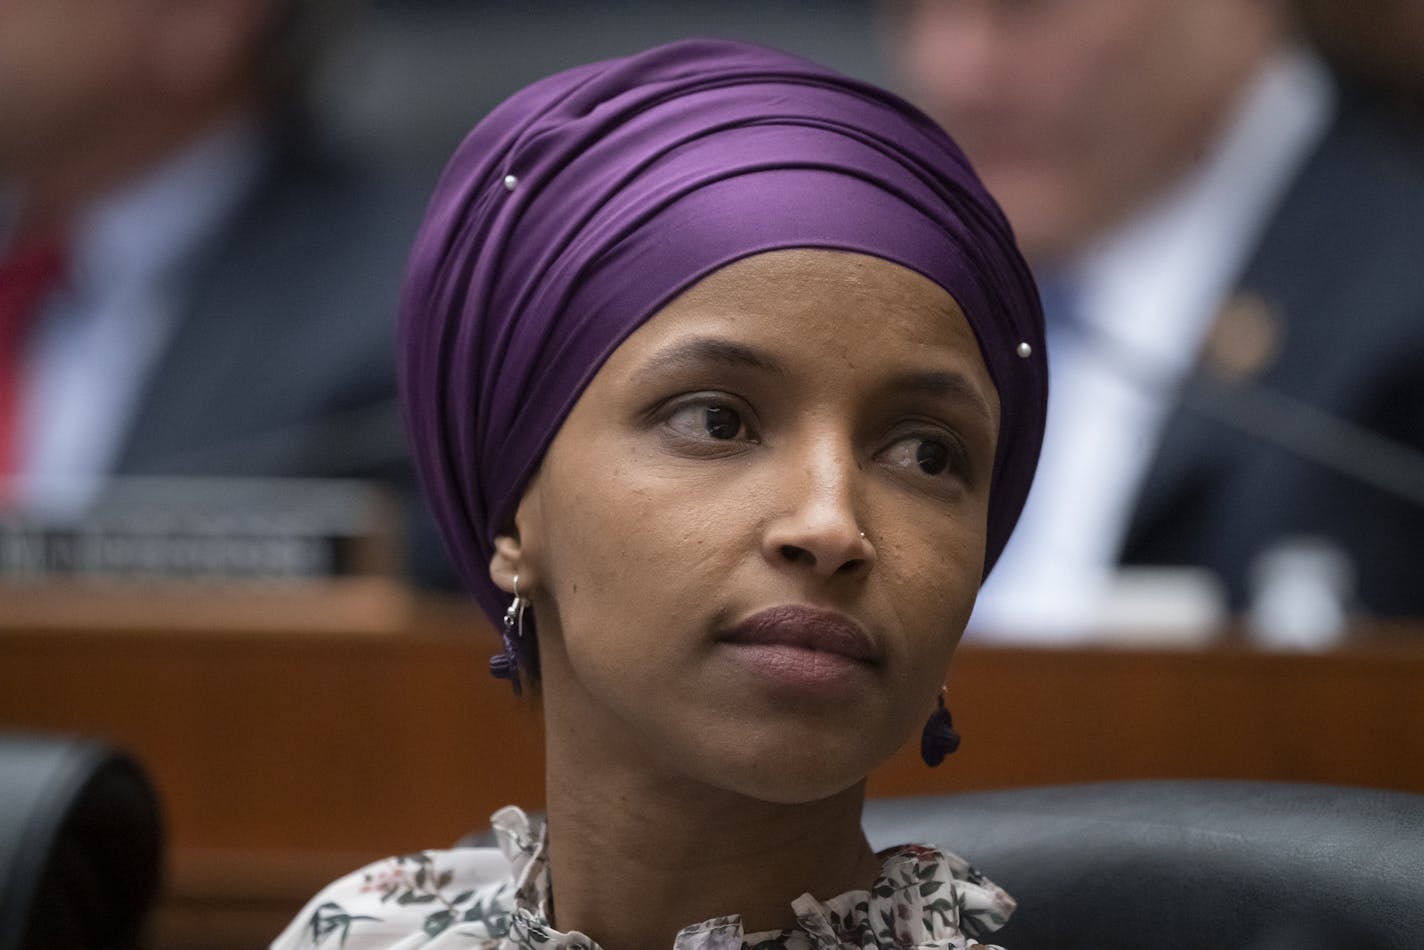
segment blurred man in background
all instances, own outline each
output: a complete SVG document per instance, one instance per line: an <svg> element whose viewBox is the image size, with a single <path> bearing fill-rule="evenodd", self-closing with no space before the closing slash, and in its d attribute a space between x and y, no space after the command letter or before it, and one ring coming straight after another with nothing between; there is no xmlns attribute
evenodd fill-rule
<svg viewBox="0 0 1424 950"><path fill-rule="evenodd" d="M1326 69L1295 39L1290 6L1278 0L907 0L892 4L898 59L914 96L960 140L1009 217L1042 282L1054 371L1048 435L1034 493L1014 540L986 587L972 629L1040 634L1093 628L1120 564L1197 565L1216 573L1236 609L1260 600L1273 566L1294 565L1335 601L1385 615L1424 614L1424 471L1418 450L1424 443L1424 231L1424 171L1358 108L1344 106Z"/></svg>
<svg viewBox="0 0 1424 950"><path fill-rule="evenodd" d="M354 9L351 0L8 0L0 5L0 482L3 504L58 513L82 508L109 475L343 476L408 483L394 393L391 345L396 294L425 189L397 187L311 136L305 96L319 52Z"/></svg>

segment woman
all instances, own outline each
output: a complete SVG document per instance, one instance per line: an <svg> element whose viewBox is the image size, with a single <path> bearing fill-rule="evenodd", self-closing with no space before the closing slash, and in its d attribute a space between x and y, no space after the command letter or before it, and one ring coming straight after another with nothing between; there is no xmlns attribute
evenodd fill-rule
<svg viewBox="0 0 1424 950"><path fill-rule="evenodd" d="M933 763L958 743L938 696L980 581L1005 543L1028 489L1042 431L1046 385L1038 298L1006 224L949 138L900 99L779 52L725 42L687 42L568 71L521 91L477 126L444 172L416 245L402 310L402 372L409 427L423 481L467 584L506 637L491 670L515 684L536 682L546 730L547 829L510 807L492 818L500 848L434 852L382 862L337 882L312 901L273 946L415 947L962 947L1000 925L1013 901L956 856L923 846L872 854L859 827L865 776L925 723L924 752Z"/></svg>

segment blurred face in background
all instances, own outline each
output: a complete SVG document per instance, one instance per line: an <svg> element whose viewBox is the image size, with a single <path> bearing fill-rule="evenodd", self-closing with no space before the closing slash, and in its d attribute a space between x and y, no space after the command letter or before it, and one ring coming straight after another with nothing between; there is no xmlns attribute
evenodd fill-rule
<svg viewBox="0 0 1424 950"><path fill-rule="evenodd" d="M147 24L135 5L121 0L0 0L0 168L8 168L23 159L57 147L66 138L77 137L85 124L106 123L106 113L123 100L142 75L144 45L140 34Z"/></svg>
<svg viewBox="0 0 1424 950"><path fill-rule="evenodd" d="M106 168L120 174L142 164L243 100L251 83L255 53L274 15L272 0L0 0L0 176L22 184L66 174L78 185L104 176Z"/></svg>
<svg viewBox="0 0 1424 950"><path fill-rule="evenodd" d="M1038 263L1069 254L1155 196L1198 157L1211 140L1247 80L1282 36L1284 14L1275 0L900 0L891 4L896 59L912 96L959 141L1010 219L1026 254Z"/></svg>

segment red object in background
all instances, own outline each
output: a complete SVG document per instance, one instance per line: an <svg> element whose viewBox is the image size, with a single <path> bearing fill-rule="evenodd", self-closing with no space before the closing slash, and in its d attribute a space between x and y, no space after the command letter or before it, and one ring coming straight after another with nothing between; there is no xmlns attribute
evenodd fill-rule
<svg viewBox="0 0 1424 950"><path fill-rule="evenodd" d="M23 350L30 326L45 297L63 274L64 254L59 242L43 239L23 238L12 245L0 261L0 506L9 501L11 478L19 471L20 427L22 415Z"/></svg>

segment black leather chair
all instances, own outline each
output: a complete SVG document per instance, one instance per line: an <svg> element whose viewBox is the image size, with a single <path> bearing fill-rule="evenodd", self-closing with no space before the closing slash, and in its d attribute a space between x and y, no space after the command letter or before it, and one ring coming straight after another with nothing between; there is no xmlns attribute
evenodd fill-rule
<svg viewBox="0 0 1424 950"><path fill-rule="evenodd" d="M1424 796L1367 789L1267 782L1173 781L1105 783L875 801L867 804L864 824L875 848L907 841L932 842L967 857L1016 898L1020 908L995 938L1010 950L1245 948L1263 950L1419 950L1424 947Z"/></svg>
<svg viewBox="0 0 1424 950"><path fill-rule="evenodd" d="M138 945L144 918L157 892L162 858L162 825L156 795L140 766L132 758L101 742L64 737L0 734L0 950L127 950Z"/></svg>

